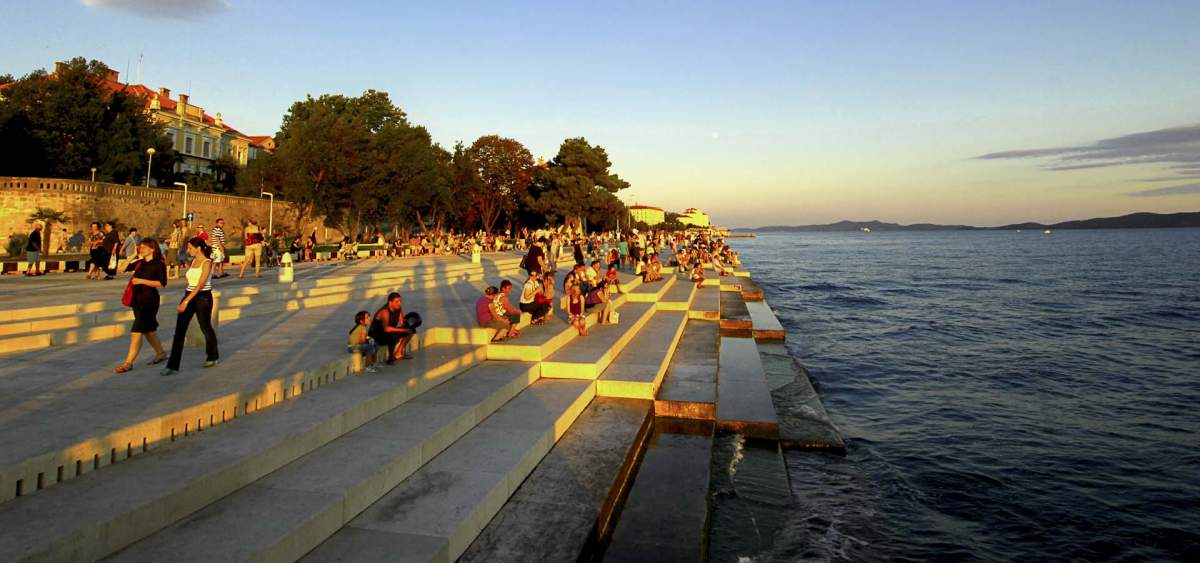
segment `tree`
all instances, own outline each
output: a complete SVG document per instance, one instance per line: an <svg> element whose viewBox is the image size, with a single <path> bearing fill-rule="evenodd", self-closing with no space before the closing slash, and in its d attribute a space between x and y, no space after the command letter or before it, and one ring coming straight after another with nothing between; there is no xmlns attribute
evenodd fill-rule
<svg viewBox="0 0 1200 563"><path fill-rule="evenodd" d="M215 159L213 163L209 166L209 174L213 181L213 191L217 193L223 193L230 194L235 193L237 177L239 170L238 162L229 154L223 154Z"/></svg>
<svg viewBox="0 0 1200 563"><path fill-rule="evenodd" d="M478 138L468 150L471 160L477 165L480 182L479 188L471 193L473 203L479 214L484 231L491 232L502 213L514 213L519 203L525 196L525 191L533 177L534 163L531 152L518 141L496 135L489 135Z"/></svg>
<svg viewBox="0 0 1200 563"><path fill-rule="evenodd" d="M629 183L609 171L611 164L606 151L598 145L592 146L583 138L571 138L563 142L556 156L545 169L541 170L529 188L526 204L531 210L542 215L548 223L564 222L576 225L585 216L592 222L624 206L614 194L629 187Z"/></svg>
<svg viewBox="0 0 1200 563"><path fill-rule="evenodd" d="M145 100L107 82L108 69L98 61L74 58L53 76L37 70L5 88L0 104L0 145L7 149L0 152L0 174L76 178L90 178L90 168L97 167L97 179L118 182L140 183L144 181L147 162L146 148L156 148L155 161L172 162L174 153L161 125L145 112Z"/></svg>
<svg viewBox="0 0 1200 563"><path fill-rule="evenodd" d="M449 184L450 200L448 208L448 215L458 220L458 224L465 229L472 229L477 225L482 226L482 220L477 206L472 205L476 194L484 190L484 185L479 176L479 166L472 158L469 150L465 148L462 142L457 142L451 159Z"/></svg>

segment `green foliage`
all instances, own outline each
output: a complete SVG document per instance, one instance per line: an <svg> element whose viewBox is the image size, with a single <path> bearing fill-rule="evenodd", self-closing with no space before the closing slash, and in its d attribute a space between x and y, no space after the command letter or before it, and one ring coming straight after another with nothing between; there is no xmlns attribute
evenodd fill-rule
<svg viewBox="0 0 1200 563"><path fill-rule="evenodd" d="M590 224L599 228L614 226L616 221L625 211L625 207L614 194L629 187L628 183L609 171L611 164L606 151L598 145L592 146L583 138L574 138L563 141L557 155L547 168L540 171L530 185L525 203L529 209L543 216L548 223L572 222L586 216Z"/></svg>
<svg viewBox="0 0 1200 563"><path fill-rule="evenodd" d="M325 95L296 102L291 107L276 138L276 153L253 163L240 175L241 182L251 184L243 192L262 189L275 192L299 207L307 217L322 217L327 224L355 233L361 232L363 225L423 223L428 220L441 222L457 205L450 192L450 153L433 143L427 130L409 123L404 112L393 105L386 93L369 90L361 96Z"/></svg>
<svg viewBox="0 0 1200 563"><path fill-rule="evenodd" d="M26 244L28 243L28 234L13 234L9 236L7 243L7 256L22 256L25 251Z"/></svg>
<svg viewBox="0 0 1200 563"><path fill-rule="evenodd" d="M491 232L502 213L513 214L522 200L526 198L526 190L533 177L534 169L533 157L529 150L516 140L495 135L489 135L478 138L467 151L471 159L477 166L479 182L474 191L466 192L479 214L479 219L485 231Z"/></svg>
<svg viewBox="0 0 1200 563"><path fill-rule="evenodd" d="M29 217L30 222L39 221L45 224L47 229L56 223L62 223L67 221L67 216L65 212L50 208L38 207Z"/></svg>
<svg viewBox="0 0 1200 563"><path fill-rule="evenodd" d="M74 58L53 77L37 70L6 88L0 103L0 145L7 149L0 152L0 175L37 176L64 178L91 178L90 167L97 167L97 180L136 184L144 183L147 161L146 148L156 148L155 161L172 162L174 155L162 127L144 112L145 102L141 98L121 92L112 92L103 82L107 69L101 62ZM158 177L163 168L156 167L154 176Z"/></svg>

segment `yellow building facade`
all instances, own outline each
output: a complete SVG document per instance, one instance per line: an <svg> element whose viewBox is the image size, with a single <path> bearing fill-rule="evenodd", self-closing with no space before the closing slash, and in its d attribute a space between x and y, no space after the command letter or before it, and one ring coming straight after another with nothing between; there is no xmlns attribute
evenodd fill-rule
<svg viewBox="0 0 1200 563"><path fill-rule="evenodd" d="M665 213L663 209L657 207L641 205L634 205L629 207L629 212L634 222L643 222L649 226L654 226L665 222Z"/></svg>
<svg viewBox="0 0 1200 563"><path fill-rule="evenodd" d="M687 208L681 215L679 219L680 223L690 226L699 227L710 227L709 215L696 208Z"/></svg>

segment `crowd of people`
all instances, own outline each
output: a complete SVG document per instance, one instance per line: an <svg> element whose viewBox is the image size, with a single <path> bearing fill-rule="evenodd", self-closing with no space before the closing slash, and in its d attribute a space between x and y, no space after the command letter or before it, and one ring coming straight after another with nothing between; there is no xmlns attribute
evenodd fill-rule
<svg viewBox="0 0 1200 563"><path fill-rule="evenodd" d="M502 234L433 232L389 239L377 230L356 241L346 237L336 255L357 256L359 243L375 243L369 248L378 259L514 250L525 253L520 265L527 275L516 298L511 296L515 285L507 279L486 288L475 304L476 323L493 331L492 343L520 337L522 314L530 315L530 327L550 323L557 307L562 309L562 318L582 336L588 335L588 313L598 311L596 321L603 326L617 321L612 300L624 292L617 273L628 272L647 284L660 281L673 269L701 287L708 264L719 275L728 275L737 257L722 239L702 231L599 232L587 234L562 227L553 229L506 231ZM218 218L209 230L202 223L192 227L182 219L174 221L166 238L143 237L131 226L123 238L112 221L91 223L86 279L115 279L119 270L131 274L122 301L135 315L125 360L114 369L119 374L131 370L145 340L155 351L149 365L167 363L160 373L165 376L179 372L187 331L194 317L205 339L205 368L219 364L217 335L213 323L213 280L232 276L226 269L230 237L223 219ZM367 359L363 369L375 371L372 361L378 350L386 350L386 364L411 358L408 347L422 321L418 313L404 313L402 295L393 292L376 312L358 311L347 342L350 351ZM241 279L251 267L255 277L261 277L261 266L280 252L292 252L296 261L317 260L317 234L295 237L285 250L279 236L265 235L253 219L242 230L244 257L238 274ZM169 352L157 336L160 290L181 277L186 280L184 293L176 307L177 321ZM26 247L30 264L37 264L48 237L43 236L41 223L35 223ZM561 278L561 287L556 280L561 262L574 262ZM26 275L43 275L36 267Z"/></svg>

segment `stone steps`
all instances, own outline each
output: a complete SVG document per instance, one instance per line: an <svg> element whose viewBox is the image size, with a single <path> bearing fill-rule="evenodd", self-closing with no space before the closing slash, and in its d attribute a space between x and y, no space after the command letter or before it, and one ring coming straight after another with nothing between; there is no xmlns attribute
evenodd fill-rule
<svg viewBox="0 0 1200 563"><path fill-rule="evenodd" d="M634 302L625 304L619 308L620 320L616 325L598 325L590 327L588 337L576 337L542 361L543 377L579 379L597 379L654 315L655 308L653 303Z"/></svg>
<svg viewBox="0 0 1200 563"><path fill-rule="evenodd" d="M752 320L746 303L739 292L723 292L720 299L720 318L719 323L722 336L748 337L752 336Z"/></svg>
<svg viewBox="0 0 1200 563"><path fill-rule="evenodd" d="M313 549L538 379L538 365L518 362L485 362L384 414L165 529L117 553L110 561L213 561L217 560L294 561Z"/></svg>
<svg viewBox="0 0 1200 563"><path fill-rule="evenodd" d="M715 322L689 320L669 365L655 399L655 415L659 417L704 420L712 421L716 419L719 328Z"/></svg>
<svg viewBox="0 0 1200 563"><path fill-rule="evenodd" d="M493 269L471 264L440 272L400 275L370 274L359 277L343 276L336 285L320 279L307 282L303 288L297 282L280 288L263 285L226 289L217 284L218 314L222 322L284 311L294 311L383 297L393 291L410 292L463 283L470 283L517 273L516 262L506 263ZM76 309L87 312L67 313L73 306L55 306L22 310L12 313L20 319L0 323L0 353L11 353L65 345L72 345L116 338L127 335L133 319L132 312L118 303L120 286L113 289L114 297L109 301L78 304ZM163 328L171 326L170 305L163 304L159 315L166 321ZM164 303L174 304L181 293L175 294L169 288L163 296ZM38 310L45 310L44 316L35 316Z"/></svg>
<svg viewBox="0 0 1200 563"><path fill-rule="evenodd" d="M16 499L0 506L0 529L4 530L4 542L0 542L0 560L76 561L97 559L113 553L271 473L435 387L467 368L453 361L439 373L416 359L368 376L349 378L335 392L302 394L258 416L248 417L236 424L222 425L197 431L183 446L167 447L129 463L118 464L103 473L71 480L31 496Z"/></svg>
<svg viewBox="0 0 1200 563"><path fill-rule="evenodd" d="M594 381L543 380L536 382L356 517L347 525L306 556L304 561L454 561L465 551L594 397Z"/></svg>
<svg viewBox="0 0 1200 563"><path fill-rule="evenodd" d="M93 471L186 438L272 406L305 396L311 391L344 379L350 374L351 355L345 353L343 336L335 334L332 343L313 345L294 352L288 345L265 357L261 348L244 350L247 360L240 360L237 353L226 356L227 364L199 373L184 371L171 378L158 377L156 368L142 367L126 375L134 376L115 384L131 390L98 388L92 391L57 390L27 398L5 412L5 423L0 436L0 502L48 489ZM486 348L468 345L422 345L418 342L416 359L399 365L402 372L420 370L432 381L464 369L486 358ZM222 374L219 370L240 365L239 374ZM65 414L58 420L45 416L44 410ZM28 440L30 432L38 432L44 439ZM107 367L98 371L106 377L113 375Z"/></svg>
<svg viewBox="0 0 1200 563"><path fill-rule="evenodd" d="M781 324L766 301L746 301L745 305L752 321L752 334L756 341L781 341L785 339L785 331Z"/></svg>
<svg viewBox="0 0 1200 563"><path fill-rule="evenodd" d="M713 435L712 422L657 420L640 465L603 556L604 561L618 562L671 561L706 561L707 531L709 508L709 485Z"/></svg>
<svg viewBox="0 0 1200 563"><path fill-rule="evenodd" d="M643 283L628 293L628 302L658 302L662 297L676 282L676 276L664 276L662 280L655 282Z"/></svg>
<svg viewBox="0 0 1200 563"><path fill-rule="evenodd" d="M657 311L641 329L632 345L626 346L608 367L604 369L597 382L597 395L604 397L618 397L650 400L654 399L682 334L687 321L687 313L680 311Z"/></svg>
<svg viewBox="0 0 1200 563"><path fill-rule="evenodd" d="M653 414L649 401L597 397L587 408L459 559L459 563L489 563L493 561L583 561L611 531L615 510L624 498L653 423ZM553 530L553 541L547 541L547 530Z"/></svg>
<svg viewBox="0 0 1200 563"><path fill-rule="evenodd" d="M688 311L696 292L694 283L687 279L676 277L676 281L672 285L657 301L657 308L661 311Z"/></svg>
<svg viewBox="0 0 1200 563"><path fill-rule="evenodd" d="M718 399L716 413L718 427L735 431L746 436L778 440L779 436L779 423L767 382L766 375L755 341L751 338L742 338L721 336L718 355Z"/></svg>
<svg viewBox="0 0 1200 563"><path fill-rule="evenodd" d="M534 327L522 333L520 337L500 343L488 343L488 358L498 360L543 361L577 337L578 333L575 328L566 323L567 315L561 308L556 306L548 323L539 327ZM640 286L640 280L628 274L619 274L622 284L624 294L610 296L610 302L615 311L622 312L621 306L626 303L629 293ZM596 305L587 315L587 326L593 327L597 326L600 306ZM561 277L556 286L561 288Z"/></svg>
<svg viewBox="0 0 1200 563"><path fill-rule="evenodd" d="M689 312L689 318L701 320L720 320L720 306L722 295L719 287L711 285L705 285L694 292L692 300L688 310Z"/></svg>

